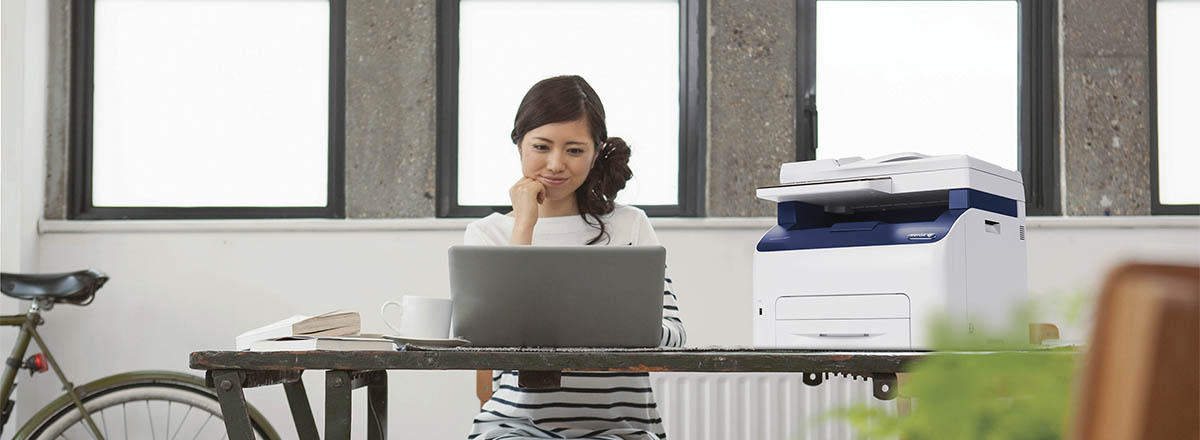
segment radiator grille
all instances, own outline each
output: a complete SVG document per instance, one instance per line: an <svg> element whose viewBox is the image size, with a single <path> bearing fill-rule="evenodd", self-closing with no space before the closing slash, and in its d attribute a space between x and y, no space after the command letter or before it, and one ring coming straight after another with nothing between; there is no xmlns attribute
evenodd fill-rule
<svg viewBox="0 0 1200 440"><path fill-rule="evenodd" d="M852 439L856 437L849 425L838 420L827 420L825 416L832 410L862 404L884 408L890 413L895 413L897 401L881 401L874 398L870 380L859 380L830 376L820 386L813 387L802 384L802 373L654 373L650 379L669 440L719 440L742 439L769 440L824 439Z"/></svg>

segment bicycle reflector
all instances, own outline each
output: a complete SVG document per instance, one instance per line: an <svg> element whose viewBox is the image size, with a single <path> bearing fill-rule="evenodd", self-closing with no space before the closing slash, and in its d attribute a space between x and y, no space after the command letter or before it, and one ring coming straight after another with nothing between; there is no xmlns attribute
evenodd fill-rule
<svg viewBox="0 0 1200 440"><path fill-rule="evenodd" d="M49 366L44 355L40 353L37 353L26 359L24 363L25 368L30 369L30 374L44 372L48 370Z"/></svg>

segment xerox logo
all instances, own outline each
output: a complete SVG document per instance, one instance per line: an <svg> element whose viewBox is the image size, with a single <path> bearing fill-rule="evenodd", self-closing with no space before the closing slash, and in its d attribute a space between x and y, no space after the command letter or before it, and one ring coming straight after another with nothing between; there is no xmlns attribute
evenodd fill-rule
<svg viewBox="0 0 1200 440"><path fill-rule="evenodd" d="M937 234L933 233L915 233L913 234L909 234L908 237L909 240L923 241L935 240Z"/></svg>

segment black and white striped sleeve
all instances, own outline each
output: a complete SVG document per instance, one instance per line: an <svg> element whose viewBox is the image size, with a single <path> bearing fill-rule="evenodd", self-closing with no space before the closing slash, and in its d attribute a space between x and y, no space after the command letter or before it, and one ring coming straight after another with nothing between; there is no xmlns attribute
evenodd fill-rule
<svg viewBox="0 0 1200 440"><path fill-rule="evenodd" d="M664 279L663 308L663 317L660 343L660 347L683 347L686 342L686 331L679 312L678 299L672 288L672 282L669 275L666 275Z"/></svg>
<svg viewBox="0 0 1200 440"><path fill-rule="evenodd" d="M660 347L683 347L686 343L686 331L679 310L678 298L673 289L672 282L669 271L664 270L663 307L663 317L660 336ZM645 213L639 210L634 229L634 239L631 245L646 246L659 246L660 243Z"/></svg>

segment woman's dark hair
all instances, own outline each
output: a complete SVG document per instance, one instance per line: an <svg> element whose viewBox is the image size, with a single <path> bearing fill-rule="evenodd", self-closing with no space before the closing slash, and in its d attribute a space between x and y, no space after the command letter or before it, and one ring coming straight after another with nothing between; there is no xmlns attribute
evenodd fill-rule
<svg viewBox="0 0 1200 440"><path fill-rule="evenodd" d="M584 119L589 127L598 155L585 181L574 193L582 218L599 229L599 234L586 243L589 245L597 243L607 234L605 225L600 216L612 213L616 194L624 188L632 173L628 165L631 149L620 137L607 137L604 108L598 96L592 88L581 76L555 76L539 81L527 92L518 109L510 138L518 146L526 133L543 125ZM595 220L594 224L589 220L589 216Z"/></svg>

